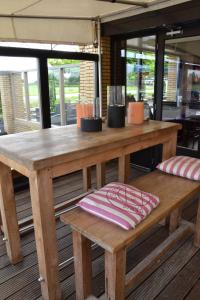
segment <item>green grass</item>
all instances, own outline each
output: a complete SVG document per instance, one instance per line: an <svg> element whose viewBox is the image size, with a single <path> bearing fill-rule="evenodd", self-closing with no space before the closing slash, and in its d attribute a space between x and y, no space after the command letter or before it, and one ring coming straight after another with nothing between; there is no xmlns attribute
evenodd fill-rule
<svg viewBox="0 0 200 300"><path fill-rule="evenodd" d="M68 86L70 87L65 87L65 102L68 103L73 102L77 102L79 99L79 86ZM38 89L37 84L30 84L29 87L30 105L31 108L34 108L39 106L39 104ZM56 99L55 104L59 104L60 102L59 92L60 93L59 87L56 87L55 89L56 95ZM71 95L66 95L69 94Z"/></svg>
<svg viewBox="0 0 200 300"><path fill-rule="evenodd" d="M38 94L38 89L37 84L29 84L29 96L37 96ZM65 93L68 94L74 94L79 93L79 86L68 86L70 87L65 87ZM58 95L60 91L59 88L60 87L55 87L56 94Z"/></svg>

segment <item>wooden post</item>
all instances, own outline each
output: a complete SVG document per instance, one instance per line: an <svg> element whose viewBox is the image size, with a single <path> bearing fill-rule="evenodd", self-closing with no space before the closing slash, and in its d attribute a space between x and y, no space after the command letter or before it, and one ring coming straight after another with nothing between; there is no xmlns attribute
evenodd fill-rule
<svg viewBox="0 0 200 300"><path fill-rule="evenodd" d="M89 296L91 295L92 291L92 275L91 246L91 242L77 231L73 230L72 234L73 236L73 243L74 259L75 277L76 295L76 299L79 300L84 300Z"/></svg>
<svg viewBox="0 0 200 300"><path fill-rule="evenodd" d="M49 169L44 169L37 172L33 172L29 178L30 182L30 186L31 198L33 217L35 232L35 236L39 267L41 288L42 292L42 296L44 300L57 300L61 299L61 292L59 283L58 264L58 256L56 234L56 228L54 212L53 197L53 190L51 173Z"/></svg>
<svg viewBox="0 0 200 300"><path fill-rule="evenodd" d="M105 167L106 169L105 163L98 163L96 166L96 177L97 185L97 189L99 189L105 185Z"/></svg>
<svg viewBox="0 0 200 300"><path fill-rule="evenodd" d="M200 247L200 199L199 197L198 204L198 208L197 212L196 225L194 239L194 244L195 246Z"/></svg>
<svg viewBox="0 0 200 300"><path fill-rule="evenodd" d="M124 299L125 295L125 280L126 260L126 249L122 249L115 253L111 253L107 251L105 251L105 283L106 295L106 299L113 300L120 300Z"/></svg>
<svg viewBox="0 0 200 300"><path fill-rule="evenodd" d="M130 154L126 155L119 157L118 162L118 178L119 182L126 183L128 182L130 174Z"/></svg>
<svg viewBox="0 0 200 300"><path fill-rule="evenodd" d="M6 244L7 253L11 262L11 263L15 264L22 260L22 255L20 241L20 236L17 218L16 207L13 185L11 169L2 163L0 163L0 208L3 228L4 236Z"/></svg>
<svg viewBox="0 0 200 300"><path fill-rule="evenodd" d="M82 172L83 176L83 188L84 192L87 192L91 187L91 168L86 168L88 167L84 168L83 168Z"/></svg>

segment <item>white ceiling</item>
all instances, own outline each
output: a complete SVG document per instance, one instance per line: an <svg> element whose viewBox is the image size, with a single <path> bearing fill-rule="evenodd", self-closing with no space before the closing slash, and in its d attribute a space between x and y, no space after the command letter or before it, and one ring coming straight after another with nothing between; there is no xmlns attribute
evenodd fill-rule
<svg viewBox="0 0 200 300"><path fill-rule="evenodd" d="M145 2L149 4L148 8L139 7L139 6L105 2L93 0L0 0L0 40L5 40L37 42L66 43L78 43L82 44L92 43L94 36L92 21L90 19L100 16L103 22L109 20L123 17L127 15L132 15L183 2L192 1L190 0L136 0L139 2ZM68 18L79 18L82 20L71 20ZM32 17L40 17L39 19Z"/></svg>

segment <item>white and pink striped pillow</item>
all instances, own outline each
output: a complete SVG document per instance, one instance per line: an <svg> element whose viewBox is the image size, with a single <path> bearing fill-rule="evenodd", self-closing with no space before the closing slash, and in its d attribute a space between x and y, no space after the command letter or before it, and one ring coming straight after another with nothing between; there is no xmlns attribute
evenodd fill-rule
<svg viewBox="0 0 200 300"><path fill-rule="evenodd" d="M103 219L114 223L127 230L134 228L138 224L150 214L151 212L160 202L158 197L146 192L144 192L132 186L115 182L113 182L106 185L99 190L93 193L88 195L79 202L78 205L79 206L86 211Z"/></svg>
<svg viewBox="0 0 200 300"><path fill-rule="evenodd" d="M164 172L178 176L187 178L193 180L200 180L200 159L184 156L175 156L161 163L156 168Z"/></svg>

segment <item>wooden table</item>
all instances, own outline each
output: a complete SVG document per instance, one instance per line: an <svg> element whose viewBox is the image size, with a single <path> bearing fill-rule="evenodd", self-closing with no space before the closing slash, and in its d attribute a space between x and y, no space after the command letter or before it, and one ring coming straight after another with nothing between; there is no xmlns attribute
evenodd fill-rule
<svg viewBox="0 0 200 300"><path fill-rule="evenodd" d="M34 225L42 294L44 299L61 299L61 293L59 281L58 260L58 255L56 239L56 227L54 214L53 191L52 179L59 176L79 170L84 170L85 185L90 186L87 177L87 168L94 165L97 165L97 187L103 186L105 180L104 167L105 162L115 158L119 158L119 181L126 182L128 171L130 153L159 144L163 144L163 159L166 159L175 154L176 150L177 131L182 125L156 121L149 121L141 125L133 126L129 126L119 129L104 128L102 132L96 133L83 133L75 126L69 126L15 134L1 137L0 150L0 208L8 255L12 263L18 263L22 258L19 229L16 214L16 206L14 196L11 172L11 168L16 170L29 178Z"/></svg>

